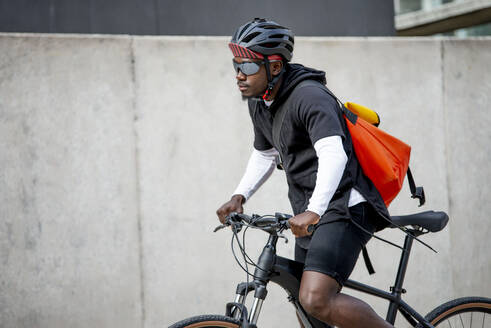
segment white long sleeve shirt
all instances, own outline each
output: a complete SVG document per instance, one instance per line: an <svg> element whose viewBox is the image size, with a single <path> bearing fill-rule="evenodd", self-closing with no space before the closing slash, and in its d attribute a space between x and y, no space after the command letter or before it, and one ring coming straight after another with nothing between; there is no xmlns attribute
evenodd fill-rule
<svg viewBox="0 0 491 328"><path fill-rule="evenodd" d="M321 216L325 213L332 198L340 183L347 161L347 157L342 144L342 140L340 136L331 136L318 140L314 145L315 150L318 158L318 168L315 188L308 204L307 210L314 212ZM247 201L254 193L269 177L272 173L275 167L277 159L279 155L276 149L273 148L265 151L253 150L244 174L239 184L234 193L243 195ZM367 200L355 189L351 189L348 206L350 207Z"/></svg>

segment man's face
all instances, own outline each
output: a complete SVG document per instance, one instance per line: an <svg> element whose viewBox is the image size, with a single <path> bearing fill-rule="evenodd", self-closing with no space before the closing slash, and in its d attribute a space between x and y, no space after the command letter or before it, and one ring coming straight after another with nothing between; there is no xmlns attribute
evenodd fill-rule
<svg viewBox="0 0 491 328"><path fill-rule="evenodd" d="M242 95L243 99L254 97L261 96L265 91L267 87L267 80L266 71L263 62L260 60L255 60L247 58L238 57L234 57L234 62L238 64L249 62L256 63L260 65L259 69L256 73L247 75L238 68L238 72L237 70L236 73L237 84Z"/></svg>

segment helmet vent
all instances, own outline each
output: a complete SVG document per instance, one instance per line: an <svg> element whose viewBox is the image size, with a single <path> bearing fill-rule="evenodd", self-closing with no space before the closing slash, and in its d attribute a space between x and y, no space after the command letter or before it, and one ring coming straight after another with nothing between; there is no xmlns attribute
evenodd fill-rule
<svg viewBox="0 0 491 328"><path fill-rule="evenodd" d="M248 42L257 36L261 34L260 32L255 32L250 34L243 38L242 42Z"/></svg>
<svg viewBox="0 0 491 328"><path fill-rule="evenodd" d="M267 43L260 45L266 48L275 48L279 46L279 43Z"/></svg>
<svg viewBox="0 0 491 328"><path fill-rule="evenodd" d="M238 37L242 36L245 31L251 24L248 24L244 26L237 35Z"/></svg>
<svg viewBox="0 0 491 328"><path fill-rule="evenodd" d="M284 27L276 25L263 25L265 26L260 26L264 29L285 29Z"/></svg>

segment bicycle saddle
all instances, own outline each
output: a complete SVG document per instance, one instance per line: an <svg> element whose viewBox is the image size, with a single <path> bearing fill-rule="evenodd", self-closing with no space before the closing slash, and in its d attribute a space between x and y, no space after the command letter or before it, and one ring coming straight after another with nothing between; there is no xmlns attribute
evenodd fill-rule
<svg viewBox="0 0 491 328"><path fill-rule="evenodd" d="M423 212L409 215L399 216L391 216L391 220L395 224L390 227L394 228L397 226L415 225L420 227L426 229L431 232L437 232L442 230L446 225L449 219L448 215L445 212L439 211L438 212L432 211Z"/></svg>

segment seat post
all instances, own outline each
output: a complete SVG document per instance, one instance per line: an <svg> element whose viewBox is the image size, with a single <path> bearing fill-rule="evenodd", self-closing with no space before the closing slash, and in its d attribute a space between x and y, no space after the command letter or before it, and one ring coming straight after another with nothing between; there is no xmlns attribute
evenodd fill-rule
<svg viewBox="0 0 491 328"><path fill-rule="evenodd" d="M401 298L401 294L407 292L402 288L405 276L410 254L411 249L414 238L412 234L413 233L410 229L406 235L403 249L394 286L390 288L392 293L397 299L396 303L391 301L389 307L386 320L390 323L394 324L395 319L398 307L399 307L399 302L398 302Z"/></svg>

